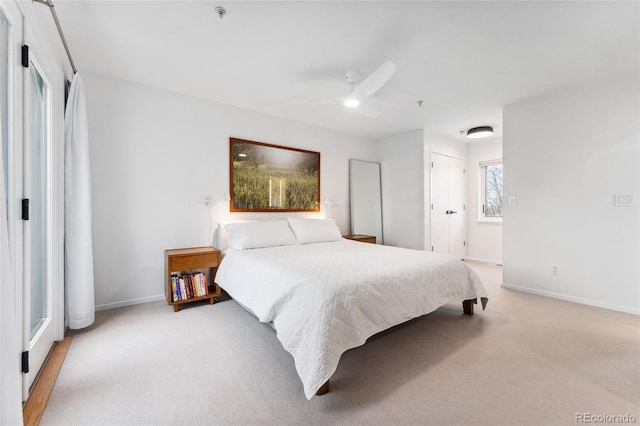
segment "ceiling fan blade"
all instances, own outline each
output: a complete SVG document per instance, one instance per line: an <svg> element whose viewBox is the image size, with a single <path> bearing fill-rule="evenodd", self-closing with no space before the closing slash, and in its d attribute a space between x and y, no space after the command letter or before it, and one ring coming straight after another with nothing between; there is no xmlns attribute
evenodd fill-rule
<svg viewBox="0 0 640 426"><path fill-rule="evenodd" d="M377 69L355 88L352 95L356 97L363 97L370 96L378 91L382 87L384 86L394 73L396 69L396 67L394 63L390 61L386 62Z"/></svg>
<svg viewBox="0 0 640 426"><path fill-rule="evenodd" d="M342 103L343 99L341 98L327 99L320 98L316 98L318 99L305 99L292 101L296 103L311 104L325 104Z"/></svg>
<svg viewBox="0 0 640 426"><path fill-rule="evenodd" d="M353 107L353 111L362 115L373 118L378 117L382 114L381 113L373 108L365 104L361 104L354 108Z"/></svg>

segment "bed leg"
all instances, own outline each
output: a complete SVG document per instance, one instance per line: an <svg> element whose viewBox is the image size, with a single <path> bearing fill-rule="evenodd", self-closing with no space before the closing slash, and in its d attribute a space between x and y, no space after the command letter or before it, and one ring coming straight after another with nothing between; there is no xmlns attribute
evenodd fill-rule
<svg viewBox="0 0 640 426"><path fill-rule="evenodd" d="M318 390L316 393L316 395L322 395L326 394L329 390L329 386L330 380L327 380Z"/></svg>
<svg viewBox="0 0 640 426"><path fill-rule="evenodd" d="M477 303L477 299L469 299L471 300L466 300L462 302L464 314L469 315L473 315L474 311L474 307L473 305Z"/></svg>

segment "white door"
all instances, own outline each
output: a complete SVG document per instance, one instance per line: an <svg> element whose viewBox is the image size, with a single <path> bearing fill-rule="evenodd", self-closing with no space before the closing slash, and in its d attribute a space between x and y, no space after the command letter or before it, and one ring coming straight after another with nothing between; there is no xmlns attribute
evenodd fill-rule
<svg viewBox="0 0 640 426"><path fill-rule="evenodd" d="M463 259L466 253L465 230L465 171L464 160L435 153L431 154L431 247L432 251L448 253L458 258Z"/></svg>
<svg viewBox="0 0 640 426"><path fill-rule="evenodd" d="M449 160L449 216L449 254L461 259L466 256L465 227L465 180L465 164L463 160L450 157Z"/></svg>
<svg viewBox="0 0 640 426"><path fill-rule="evenodd" d="M432 154L431 173L431 249L432 251L449 253L449 221L450 215L446 213L449 209L449 183L448 185L449 174L448 157L436 154Z"/></svg>
<svg viewBox="0 0 640 426"><path fill-rule="evenodd" d="M23 245L24 249L23 342L25 350L29 352L29 371L24 374L23 397L26 399L30 387L43 364L57 336L56 323L54 319L54 295L52 289L51 259L52 237L52 214L51 143L52 137L51 124L51 85L35 58L31 53L25 79L25 135L23 172L24 198L28 200L28 220L24 220Z"/></svg>
<svg viewBox="0 0 640 426"><path fill-rule="evenodd" d="M63 284L63 171L63 136L64 73L46 45L47 39L37 35L37 28L24 13L26 3L0 1L0 126L6 195L10 260L9 277L14 294L2 294L0 297L13 299L17 318L21 319L17 332L22 338L23 360L28 359L28 373L23 374L23 401L28 398L30 388L55 340L62 340L64 332ZM21 204L26 199L30 199L29 220L23 220ZM34 50L40 52L41 58L33 57ZM31 43L28 54L23 45ZM52 91L51 80L57 82Z"/></svg>

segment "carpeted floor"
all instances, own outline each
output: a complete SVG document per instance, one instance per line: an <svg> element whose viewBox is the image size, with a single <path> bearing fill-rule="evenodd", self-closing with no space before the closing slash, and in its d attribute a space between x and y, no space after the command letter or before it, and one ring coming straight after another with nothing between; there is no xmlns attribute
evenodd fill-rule
<svg viewBox="0 0 640 426"><path fill-rule="evenodd" d="M561 301L501 288L501 267L469 262L484 281L490 298L487 310L470 317L462 314L461 304L446 305L433 313L374 336L364 346L345 352L331 381L331 392L307 402L291 358L278 341L274 332L231 300L212 305L195 303L174 314L172 307L160 302L98 312L95 326L76 334L40 424L45 425L213 425L217 424L262 425L345 424L388 425L572 425L581 422L577 417L632 415L640 423L640 319L636 316Z"/></svg>

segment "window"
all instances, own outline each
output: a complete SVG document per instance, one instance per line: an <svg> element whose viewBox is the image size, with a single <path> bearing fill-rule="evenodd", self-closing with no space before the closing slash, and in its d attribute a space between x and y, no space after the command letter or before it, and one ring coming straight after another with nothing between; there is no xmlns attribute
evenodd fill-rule
<svg viewBox="0 0 640 426"><path fill-rule="evenodd" d="M481 190L480 197L481 203L480 216L480 220L493 221L501 221L503 214L503 169L502 160L480 161Z"/></svg>

